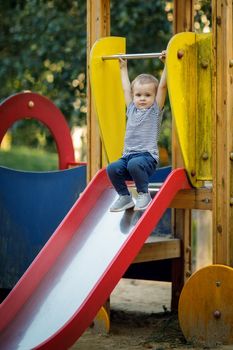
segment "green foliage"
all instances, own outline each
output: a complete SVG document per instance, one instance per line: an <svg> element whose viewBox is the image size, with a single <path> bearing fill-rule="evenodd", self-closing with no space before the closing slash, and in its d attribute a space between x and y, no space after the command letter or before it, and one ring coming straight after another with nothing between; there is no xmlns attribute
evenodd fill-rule
<svg viewBox="0 0 233 350"><path fill-rule="evenodd" d="M1 61L0 72L0 99L2 100L15 93L25 90L30 90L41 94L51 99L64 114L70 126L83 124L86 120L86 9L86 0L10 0L0 2L0 57ZM111 35L124 36L127 40L127 52L134 53L160 51L165 49L172 35L172 2L163 0L150 1L138 0L111 0ZM32 121L30 128L26 122L17 123L12 130L13 143L17 145L22 144L27 144L31 147L40 147L44 146L54 151L54 146L48 130L40 124ZM131 79L140 73L147 72L159 77L163 66L159 60L155 59L151 60L134 60L129 63L129 74ZM201 30L211 25L211 0L200 0L195 2L195 16L196 30ZM166 147L170 153L171 114L167 102L160 143Z"/></svg>
<svg viewBox="0 0 233 350"><path fill-rule="evenodd" d="M86 0L11 0L0 2L0 56L1 60L0 73L0 99L2 100L15 93L25 90L30 90L41 94L51 99L64 114L70 126L84 124L86 120ZM166 48L172 34L172 1L158 0L154 1L134 0L111 0L111 35L124 36L127 40L127 52L134 53L160 51ZM30 125L25 121L16 124L12 129L12 138L15 145L26 144L32 147L46 148L52 151L55 149L49 131L39 123L30 120ZM130 78L134 78L138 73L147 72L159 77L162 71L163 65L158 59L130 61L128 65ZM211 25L211 0L199 0L194 3L196 30L200 31ZM159 145L165 147L170 155L171 129L171 115L169 107L169 101L167 100Z"/></svg>
<svg viewBox="0 0 233 350"><path fill-rule="evenodd" d="M27 145L28 147L35 148L39 150L43 149L47 151L53 152L57 151L54 139L51 136L49 129L42 124L36 120L32 119L25 119L16 122L11 129L11 133L12 145L15 146Z"/></svg>
<svg viewBox="0 0 233 350"><path fill-rule="evenodd" d="M211 14L212 9L211 4L211 0L197 0L194 6L194 27L196 32L200 33L205 32L209 32L212 25L212 12Z"/></svg>
<svg viewBox="0 0 233 350"><path fill-rule="evenodd" d="M58 169L58 158L57 154L53 153L47 153L41 150L37 150L25 147L12 147L11 151L0 151L0 164L13 169L18 169L28 171L50 171Z"/></svg>
<svg viewBox="0 0 233 350"><path fill-rule="evenodd" d="M0 95L2 99L23 90L30 90L48 97L61 109L71 127L85 123L86 111L86 79L85 75L86 67L86 0L27 0L15 1L0 2L0 55L1 59L0 78L4 83L0 85ZM166 17L165 7L166 1L160 0L149 2L134 0L126 0L122 2L111 0L111 21L112 35L126 36L128 52L139 52L160 51L165 48L171 35L171 26ZM14 145L26 144L31 147L47 148L54 151L54 146L49 131L42 125L34 120L17 122L12 129L12 139ZM157 59L144 61L131 61L129 67L130 74L135 75L142 71L146 71L158 76L161 71L162 65Z"/></svg>
<svg viewBox="0 0 233 350"><path fill-rule="evenodd" d="M132 53L160 52L165 49L172 35L172 28L171 24L167 19L167 13L165 9L167 1L161 0L154 1L134 0L121 1L111 0L111 35L121 36L126 37L127 47L127 52ZM140 73L145 72L157 75L162 66L158 59L152 60L139 60L130 61L129 68L129 73L134 76Z"/></svg>
<svg viewBox="0 0 233 350"><path fill-rule="evenodd" d="M22 90L30 90L46 96L52 100L63 112L72 127L73 124L82 124L85 120L85 74L86 48L85 1L37 0L26 0L22 1L13 1L1 2L0 7L0 55L1 59L0 74L1 83L0 88L0 94L2 99Z"/></svg>

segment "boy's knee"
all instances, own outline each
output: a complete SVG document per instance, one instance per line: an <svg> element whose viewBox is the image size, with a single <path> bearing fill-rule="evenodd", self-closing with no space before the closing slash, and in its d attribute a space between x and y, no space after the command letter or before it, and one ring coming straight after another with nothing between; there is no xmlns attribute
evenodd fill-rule
<svg viewBox="0 0 233 350"><path fill-rule="evenodd" d="M132 173L136 171L140 168L140 162L138 162L138 160L136 158L134 159L135 158L131 159L128 163L127 170L128 168L129 173Z"/></svg>
<svg viewBox="0 0 233 350"><path fill-rule="evenodd" d="M115 173L114 168L114 167L112 163L111 163L107 165L106 170L108 174L110 174L114 171Z"/></svg>
<svg viewBox="0 0 233 350"><path fill-rule="evenodd" d="M118 162L112 162L114 163L110 163L106 168L107 173L109 176L113 175L118 174L120 173L120 169L118 164L116 163Z"/></svg>

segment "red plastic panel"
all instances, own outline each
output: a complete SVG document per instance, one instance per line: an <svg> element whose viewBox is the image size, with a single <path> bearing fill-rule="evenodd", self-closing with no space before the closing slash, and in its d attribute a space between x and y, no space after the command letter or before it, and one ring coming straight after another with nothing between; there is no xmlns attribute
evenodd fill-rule
<svg viewBox="0 0 233 350"><path fill-rule="evenodd" d="M26 118L32 118L37 120L47 126L55 140L57 147L59 158L59 168L64 169L68 168L68 164L75 162L74 150L69 128L65 119L60 110L47 98L35 93L29 92L24 92L12 96L5 100L0 106L0 144L4 136L9 128L17 121Z"/></svg>

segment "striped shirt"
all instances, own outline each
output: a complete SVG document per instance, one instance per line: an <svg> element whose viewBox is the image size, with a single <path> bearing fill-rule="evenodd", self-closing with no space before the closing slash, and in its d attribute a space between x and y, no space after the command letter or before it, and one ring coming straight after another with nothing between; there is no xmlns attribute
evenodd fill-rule
<svg viewBox="0 0 233 350"><path fill-rule="evenodd" d="M124 146L123 157L127 155L132 153L136 153L149 152L158 164L159 160L159 155L158 144L157 144L159 137L163 112L163 108L161 111L155 101L149 109L137 109L134 103L132 102L128 105L127 112L127 122L125 138L124 142Z"/></svg>

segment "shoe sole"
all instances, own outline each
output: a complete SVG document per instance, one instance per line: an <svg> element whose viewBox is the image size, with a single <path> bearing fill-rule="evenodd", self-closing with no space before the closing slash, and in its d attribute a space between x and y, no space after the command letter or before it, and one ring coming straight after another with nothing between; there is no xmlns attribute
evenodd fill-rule
<svg viewBox="0 0 233 350"><path fill-rule="evenodd" d="M120 212L134 207L135 205L135 204L131 202L132 203L129 203L123 207L118 209L111 209L110 207L110 212Z"/></svg>
<svg viewBox="0 0 233 350"><path fill-rule="evenodd" d="M138 207L135 206L134 209L134 211L142 211L146 209L147 209L147 207L151 204L152 200L146 205L146 206L142 208Z"/></svg>

